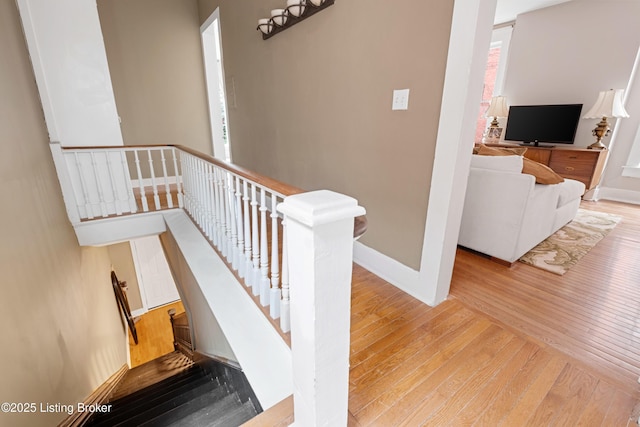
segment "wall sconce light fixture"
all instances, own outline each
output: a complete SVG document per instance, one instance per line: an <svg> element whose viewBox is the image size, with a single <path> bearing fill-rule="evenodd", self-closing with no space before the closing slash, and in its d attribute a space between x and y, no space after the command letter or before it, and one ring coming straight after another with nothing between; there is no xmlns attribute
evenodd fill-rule
<svg viewBox="0 0 640 427"><path fill-rule="evenodd" d="M271 18L262 18L258 20L257 30L261 30L263 39L265 40L326 8L334 4L335 0L287 0L287 7L284 9L273 9L271 12Z"/></svg>

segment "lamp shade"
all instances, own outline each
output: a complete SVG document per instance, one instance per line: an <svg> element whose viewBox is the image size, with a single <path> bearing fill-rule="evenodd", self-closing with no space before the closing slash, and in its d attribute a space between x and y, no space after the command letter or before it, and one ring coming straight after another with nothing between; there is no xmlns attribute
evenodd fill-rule
<svg viewBox="0 0 640 427"><path fill-rule="evenodd" d="M621 118L627 118L629 116L625 109L622 101L624 90L620 89L615 90L611 89L609 90L600 92L595 105L582 117L588 119L593 119L606 117Z"/></svg>
<svg viewBox="0 0 640 427"><path fill-rule="evenodd" d="M486 117L508 117L508 109L506 97L502 96L496 96L491 98L492 99L488 109L485 114Z"/></svg>

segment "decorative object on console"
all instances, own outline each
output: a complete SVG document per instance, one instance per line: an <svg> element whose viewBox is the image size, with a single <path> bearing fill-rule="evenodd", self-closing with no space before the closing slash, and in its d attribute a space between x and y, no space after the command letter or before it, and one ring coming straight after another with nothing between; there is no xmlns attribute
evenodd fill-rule
<svg viewBox="0 0 640 427"><path fill-rule="evenodd" d="M262 18L258 20L257 30L262 32L263 41L328 7L334 4L335 0L287 0L286 9L273 9L271 12L271 18Z"/></svg>
<svg viewBox="0 0 640 427"><path fill-rule="evenodd" d="M609 136L610 128L607 118L628 118L629 116L623 105L623 89L600 91L595 105L582 117L586 119L602 119L592 132L596 138L596 142L587 147L590 149L608 149L602 142L603 137Z"/></svg>
<svg viewBox="0 0 640 427"><path fill-rule="evenodd" d="M494 117L490 125L487 129L484 136L484 142L498 142L502 135L503 128L499 126L498 117L507 117L508 113L508 109L506 97L502 96L493 97L484 117Z"/></svg>

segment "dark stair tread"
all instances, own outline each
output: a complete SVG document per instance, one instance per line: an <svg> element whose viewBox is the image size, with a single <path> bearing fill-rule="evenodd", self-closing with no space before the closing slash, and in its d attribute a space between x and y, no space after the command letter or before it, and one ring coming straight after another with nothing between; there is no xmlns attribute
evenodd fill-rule
<svg viewBox="0 0 640 427"><path fill-rule="evenodd" d="M209 427L213 426L222 427L237 427L255 416L257 412L251 401L241 402L237 393L233 393L223 401L210 405L188 415L183 418L172 423L169 427Z"/></svg>
<svg viewBox="0 0 640 427"><path fill-rule="evenodd" d="M193 366L193 362L180 352L175 351L165 355L129 370L126 374L111 398L111 400L115 400L124 396L128 395L148 386L173 376Z"/></svg>
<svg viewBox="0 0 640 427"><path fill-rule="evenodd" d="M220 386L219 382L208 377L201 377L187 383L178 388L167 389L161 391L162 394L149 396L147 400L139 401L137 405L125 405L118 407L114 406L112 412L96 420L95 426L102 425L114 426L115 425L138 425L148 419L153 418L159 415L183 404L201 395L212 391L218 388L224 388L224 393L228 393L226 388Z"/></svg>
<svg viewBox="0 0 640 427"><path fill-rule="evenodd" d="M184 366L181 356L171 353L152 363L130 370L125 387L127 394L118 387L114 395L120 393L121 397L117 399L111 399L112 409L111 413L95 414L86 425L91 426L139 426L143 425L156 427L201 426L234 427L242 424L260 413L262 409L242 371L212 359L199 359L197 363L188 362L188 366ZM154 376L161 379L154 384L147 383ZM148 386L142 388L136 382L140 380ZM172 373L167 378L166 372Z"/></svg>
<svg viewBox="0 0 640 427"><path fill-rule="evenodd" d="M169 390L179 388L187 384L200 378L211 377L204 371L198 367L194 367L168 378L155 384L148 386L133 393L109 402L115 407L134 403L139 400L145 400L154 395L161 394Z"/></svg>
<svg viewBox="0 0 640 427"><path fill-rule="evenodd" d="M228 393L223 396L207 396L203 399L197 399L162 415L155 419L150 420L142 425L151 427L170 427L183 426L188 427L204 425L208 423L202 424L197 416L194 418L195 414L214 414L212 416L217 418L221 416L225 413L234 410L243 404L236 393ZM210 417L205 417L206 421Z"/></svg>
<svg viewBox="0 0 640 427"><path fill-rule="evenodd" d="M247 401L239 407L232 411L228 412L222 416L215 420L215 422L210 426L215 427L238 427L257 415L257 411L251 401Z"/></svg>

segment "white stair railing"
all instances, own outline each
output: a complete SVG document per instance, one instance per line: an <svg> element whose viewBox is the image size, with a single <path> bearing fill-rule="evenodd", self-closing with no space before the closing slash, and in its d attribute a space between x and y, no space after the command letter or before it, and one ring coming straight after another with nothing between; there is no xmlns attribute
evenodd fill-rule
<svg viewBox="0 0 640 427"><path fill-rule="evenodd" d="M70 219L73 225L86 221L175 208L183 208L205 237L243 281L249 292L258 297L261 306L269 306L270 317L280 320L280 331L291 332L294 390L294 406L296 425L347 425L350 293L353 238L361 235L367 227L363 208L358 206L356 200L340 194L326 191L304 193L298 189L181 146L63 148L58 144L50 144Z"/></svg>
<svg viewBox="0 0 640 427"><path fill-rule="evenodd" d="M74 203L67 204L70 220L75 224L82 221L163 209L183 206L181 175L178 169L179 159L178 148L171 146L74 148L63 148L58 144L50 144L57 169L62 169L59 174L66 200L71 198Z"/></svg>
<svg viewBox="0 0 640 427"><path fill-rule="evenodd" d="M56 163L63 166L67 179L69 198L75 201L69 215L73 223L134 213L142 213L174 208L184 208L211 244L215 247L264 307L268 306L271 319L280 319L282 333L290 332L288 284L285 277L288 260L280 254L287 253L286 240L282 238L282 216L278 214L277 208L287 196L303 192L298 189L180 146L135 146L72 148L63 148L58 144L51 144Z"/></svg>
<svg viewBox="0 0 640 427"><path fill-rule="evenodd" d="M282 218L278 213L277 208L288 195L300 193L299 189L271 180L267 181L277 185L283 192L271 188L264 178L226 163L212 159L187 149L181 147L180 156L184 185L185 209L210 242L223 256L254 295L259 296L260 304L269 307L270 316L274 319L281 318L281 330L286 333L290 331L289 312L282 313L281 305L288 311L289 303L282 304L282 290L280 280L280 272L286 268L287 260L279 255L286 252L286 241L278 238L281 234Z"/></svg>

